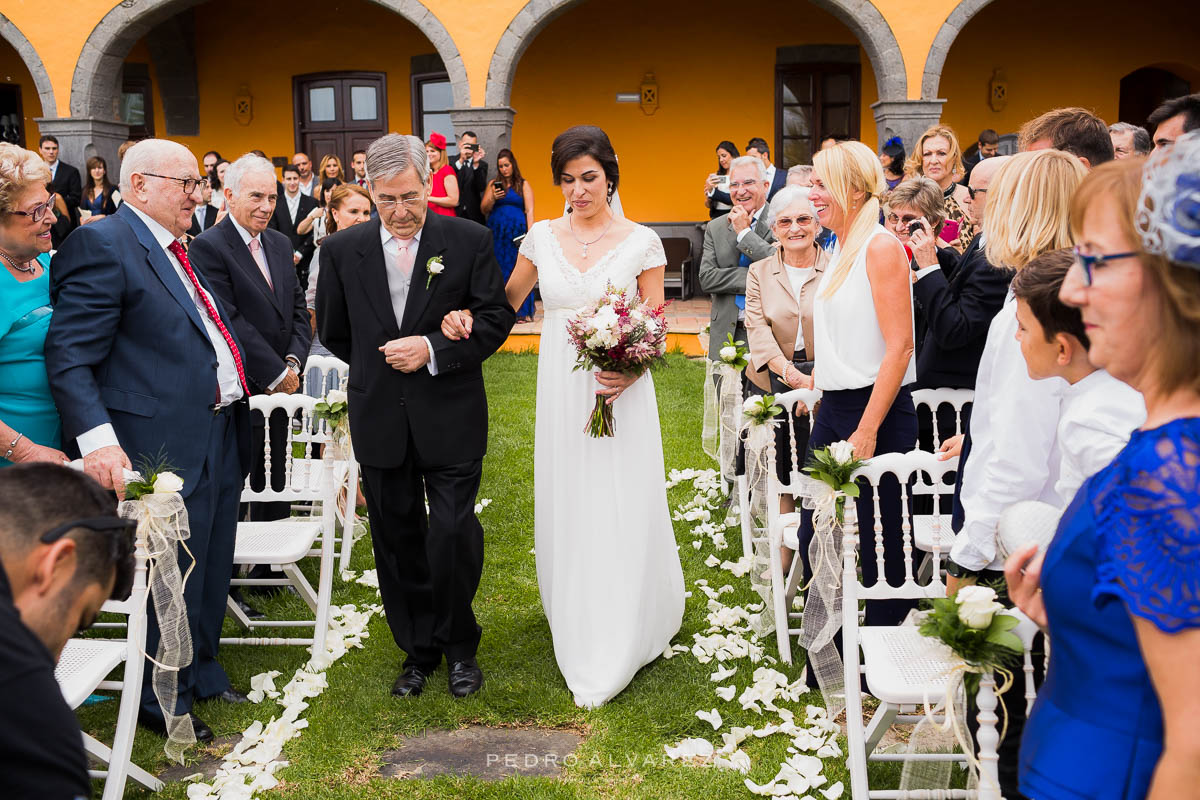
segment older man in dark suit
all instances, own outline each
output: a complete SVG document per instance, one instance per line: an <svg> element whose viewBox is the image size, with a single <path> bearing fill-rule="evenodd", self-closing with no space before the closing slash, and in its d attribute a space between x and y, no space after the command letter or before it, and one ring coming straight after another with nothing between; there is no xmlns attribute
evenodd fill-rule
<svg viewBox="0 0 1200 800"><path fill-rule="evenodd" d="M487 439L488 413L481 363L503 343L516 318L507 301L489 230L469 221L428 213L429 167L423 143L417 137L392 134L375 141L367 151L367 175L380 217L333 234L322 246L316 308L321 342L350 365L348 389L351 431L362 470L382 599L393 638L408 657L391 690L395 696L417 696L444 656L449 665L449 690L462 698L480 689L484 676L475 659L481 632L471 607L483 567L483 531L474 511ZM475 316L470 338L452 342L441 333L441 321L451 311L469 309Z"/></svg>
<svg viewBox="0 0 1200 800"><path fill-rule="evenodd" d="M189 558L181 553L181 564L195 563L183 594L194 650L192 664L178 673L178 705L166 712L188 716L199 741L212 739L212 731L191 711L195 699L222 698L233 690L217 656L231 574L239 498L249 461L248 385L244 370L244 353L228 314L210 284L194 268L180 242L201 199L202 174L194 156L178 143L151 139L132 146L122 164L120 186L124 202L115 214L75 231L57 253L50 281L54 312L44 348L51 389L63 422L64 440L76 443L87 473L124 496L123 471L132 467L131 459L164 453L184 483L182 493L190 524ZM139 722L162 734L167 725L146 670ZM160 635L152 605L145 651L156 653Z"/></svg>
<svg viewBox="0 0 1200 800"><path fill-rule="evenodd" d="M192 243L189 254L196 267L205 275L228 312L229 322L244 346L246 375L253 394L297 392L311 341L311 329L302 290L295 273L291 243L282 233L267 228L277 205L275 170L267 159L247 153L228 167L223 188L229 215ZM252 442L254 453L250 484L260 487L265 479L264 429L258 416L253 419ZM288 502L250 504L251 520L272 520L288 517ZM272 452L281 453L286 446L288 419L282 411L272 417L270 428ZM275 489L283 489L285 460L276 458L271 481Z"/></svg>
<svg viewBox="0 0 1200 800"><path fill-rule="evenodd" d="M771 243L774 239L766 220L768 183L765 168L757 155L734 158L729 169L730 194L735 204L730 213L712 220L706 225L699 276L701 289L712 296L712 301L708 353L713 360L718 360L720 348L732 333L735 340L746 341L744 322L745 312L745 289L749 265L774 253Z"/></svg>

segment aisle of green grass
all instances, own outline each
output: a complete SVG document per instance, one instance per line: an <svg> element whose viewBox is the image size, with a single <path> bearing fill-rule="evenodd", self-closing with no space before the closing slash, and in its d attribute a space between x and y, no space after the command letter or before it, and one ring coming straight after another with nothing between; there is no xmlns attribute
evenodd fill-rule
<svg viewBox="0 0 1200 800"><path fill-rule="evenodd" d="M388 693L402 661L382 617L373 619L365 649L352 651L329 670L329 688L304 712L310 726L284 750L290 765L278 773L284 784L266 797L326 798L749 798L740 774L663 762L663 747L691 735L721 740L694 712L717 707L725 718L724 732L734 725L765 725L772 720L716 698L709 676L717 664L700 664L688 653L643 668L626 691L597 711L580 711L557 670L538 595L533 554L533 446L536 356L499 354L487 361L486 375L491 413L491 436L480 497L493 500L480 516L486 532L486 568L474 607L484 631L479 658L488 680L482 693L461 701L448 693L444 666L420 698L399 700ZM372 778L378 753L394 748L400 736L470 724L564 727L587 734L575 764L559 780L516 778L496 783L452 777L407 781ZM702 364L671 355L668 367L655 373L667 469L712 465L700 449ZM246 690L252 675L272 668L283 672L280 687L307 657L301 648L228 647L221 657L237 687ZM712 545L693 549L687 523L675 523L688 591L698 577L739 588L721 599L730 605L757 601L746 581L703 565ZM268 720L280 708L270 702L235 707L200 704L196 710L220 736L238 733L255 719ZM775 736L743 745L754 762L750 777L761 784L772 779L786 754L787 737ZM688 644L705 626L705 596L697 590L688 601L683 626L674 642ZM152 769L162 768L161 740L139 730L133 760ZM114 702L85 709L82 723L107 740L115 714ZM336 582L334 603L375 603L371 588ZM352 566L357 572L372 566L367 542L359 542ZM732 683L748 686L755 666L743 660ZM669 493L673 509L693 495L688 483ZM730 534L731 547L717 555L733 560L740 556L739 536ZM186 787L175 783L161 795L167 798L186 798ZM840 764L828 764L829 783L846 778ZM800 667L775 666L796 679Z"/></svg>

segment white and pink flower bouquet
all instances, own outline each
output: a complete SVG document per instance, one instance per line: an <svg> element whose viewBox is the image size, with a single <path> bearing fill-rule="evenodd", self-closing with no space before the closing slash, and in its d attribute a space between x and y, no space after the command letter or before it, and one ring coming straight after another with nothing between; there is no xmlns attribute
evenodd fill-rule
<svg viewBox="0 0 1200 800"><path fill-rule="evenodd" d="M568 333L577 351L576 370L595 369L619 372L639 376L665 357L667 330L663 306L656 307L644 302L636 291L618 290L609 284L604 295L593 303L578 310L567 322ZM594 438L614 436L614 420L613 409L606 396L597 394L594 408L584 430Z"/></svg>

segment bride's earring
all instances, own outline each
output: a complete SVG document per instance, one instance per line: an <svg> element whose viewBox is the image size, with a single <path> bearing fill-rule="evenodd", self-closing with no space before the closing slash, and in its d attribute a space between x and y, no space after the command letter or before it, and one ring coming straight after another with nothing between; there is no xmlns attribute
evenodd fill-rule
<svg viewBox="0 0 1200 800"><path fill-rule="evenodd" d="M607 185L607 201L611 206L613 196L615 191L613 184L610 181Z"/></svg>

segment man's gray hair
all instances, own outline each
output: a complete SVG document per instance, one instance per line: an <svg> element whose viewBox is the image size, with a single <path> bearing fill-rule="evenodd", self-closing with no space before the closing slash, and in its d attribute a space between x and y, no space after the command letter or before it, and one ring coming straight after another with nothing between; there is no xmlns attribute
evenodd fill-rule
<svg viewBox="0 0 1200 800"><path fill-rule="evenodd" d="M121 162L119 188L126 201L133 198L131 179L134 174L156 173L164 174L166 170L164 163L179 157L190 159L194 163L195 159L190 150L178 143L163 139L146 139L136 143L126 151L125 157Z"/></svg>
<svg viewBox="0 0 1200 800"><path fill-rule="evenodd" d="M768 206L766 220L767 227L773 227L780 212L799 202L803 204L806 212L815 218L818 216L817 211L811 200L809 188L795 185L787 185L778 191Z"/></svg>
<svg viewBox="0 0 1200 800"><path fill-rule="evenodd" d="M227 168L222 188L228 188L236 198L239 193L241 181L247 174L258 174L269 175L272 180L277 180L275 169L272 163L265 158L252 153L247 153L234 161Z"/></svg>
<svg viewBox="0 0 1200 800"><path fill-rule="evenodd" d="M735 158L731 161L728 174L732 175L733 171L740 167L754 167L757 171L758 179L765 182L767 177L767 172L766 167L759 156L750 156L746 155Z"/></svg>
<svg viewBox="0 0 1200 800"><path fill-rule="evenodd" d="M789 179L795 176L805 179L809 179L814 171L814 167L811 165L794 165L787 170L787 178Z"/></svg>
<svg viewBox="0 0 1200 800"><path fill-rule="evenodd" d="M1125 122L1118 122L1109 126L1109 134L1115 134L1132 133L1133 137L1132 141L1135 154L1144 155L1150 152L1152 145L1150 134L1145 128Z"/></svg>
<svg viewBox="0 0 1200 800"><path fill-rule="evenodd" d="M366 152L366 174L369 181L373 182L390 178L406 171L414 167L422 184L428 182L430 167L424 143L420 138L410 135L388 134L372 142Z"/></svg>

